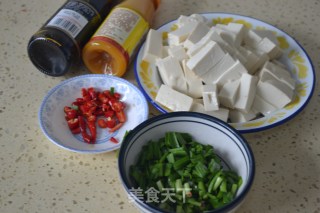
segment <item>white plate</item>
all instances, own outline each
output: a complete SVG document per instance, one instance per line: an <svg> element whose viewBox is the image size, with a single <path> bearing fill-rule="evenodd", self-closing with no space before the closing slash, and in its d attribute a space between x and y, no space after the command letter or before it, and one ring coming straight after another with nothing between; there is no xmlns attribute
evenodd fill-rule
<svg viewBox="0 0 320 213"><path fill-rule="evenodd" d="M40 126L44 134L55 144L65 149L76 152L85 153L99 153L111 151L119 148L124 135L127 131L132 129L148 118L148 105L145 98L138 88L129 82L121 78L107 75L101 75L95 74L93 75L84 75L66 80L61 83L49 91L42 103L38 114L39 118ZM65 119L63 110L64 106L70 106L75 99L81 96L81 88L93 87L99 91L105 90L114 87L116 92L120 93L122 95L121 99L126 105L125 112L127 116L127 120L123 126L117 131L111 134L105 129L97 128L97 140L95 144L89 144L84 142L80 134L74 136L70 131ZM118 145L109 141L112 136L119 141Z"/></svg>
<svg viewBox="0 0 320 213"><path fill-rule="evenodd" d="M284 108L271 113L267 116L247 122L239 123L229 123L238 130L243 133L260 131L277 126L287 121L297 115L308 103L313 93L315 84L315 72L311 60L300 44L283 31L265 22L249 17L234 14L220 13L206 13L201 15L205 16L208 20L211 20L215 23L220 23L225 24L232 22L241 23L252 29L267 29L273 31L276 35L284 54L279 60L288 68L292 75L296 80L297 84L296 91L296 98ZM158 90L162 82L158 74L154 64L150 64L142 63L142 58L144 47L144 43L139 50L135 64L135 73L136 79L146 98L162 113L167 113L166 109L154 101ZM168 32L172 30L176 21L176 19L162 26L157 30L161 32Z"/></svg>

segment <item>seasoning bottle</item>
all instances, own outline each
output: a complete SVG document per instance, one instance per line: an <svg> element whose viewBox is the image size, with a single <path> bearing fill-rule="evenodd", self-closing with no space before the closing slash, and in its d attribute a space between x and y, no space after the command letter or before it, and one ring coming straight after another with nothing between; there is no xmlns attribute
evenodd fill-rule
<svg viewBox="0 0 320 213"><path fill-rule="evenodd" d="M28 45L28 55L33 64L42 72L51 76L61 76L78 65L81 60L81 52L83 47L111 10L114 3L110 0L69 0L32 36Z"/></svg>
<svg viewBox="0 0 320 213"><path fill-rule="evenodd" d="M83 49L82 56L83 61L87 68L93 73L116 75L116 76L121 77L126 71L130 62L136 51L138 46L140 45L149 29L155 12L161 0L126 0L115 7L110 13Z"/></svg>

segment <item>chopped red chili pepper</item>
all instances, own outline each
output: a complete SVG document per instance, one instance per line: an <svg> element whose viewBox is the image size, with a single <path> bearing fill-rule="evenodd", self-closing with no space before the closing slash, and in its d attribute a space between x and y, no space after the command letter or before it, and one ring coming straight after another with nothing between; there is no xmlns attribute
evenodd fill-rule
<svg viewBox="0 0 320 213"><path fill-rule="evenodd" d="M71 107L67 106L64 107L65 117L68 123L69 129L73 134L77 134L81 133L84 141L87 143L95 143L97 135L97 131L96 126L97 125L101 128L109 128L109 132L113 132L118 130L123 125L126 120L126 116L124 110L126 106L124 102L120 101L121 94L115 92L113 87L109 90L105 90L101 92L97 91L92 87L88 88L88 89L82 87L81 92L82 97L78 98L73 102ZM118 143L117 139L111 139L115 142ZM106 118L97 118L100 116L104 116Z"/></svg>
<svg viewBox="0 0 320 213"><path fill-rule="evenodd" d="M112 138L111 136L110 141L114 143L119 143L117 139L113 137Z"/></svg>

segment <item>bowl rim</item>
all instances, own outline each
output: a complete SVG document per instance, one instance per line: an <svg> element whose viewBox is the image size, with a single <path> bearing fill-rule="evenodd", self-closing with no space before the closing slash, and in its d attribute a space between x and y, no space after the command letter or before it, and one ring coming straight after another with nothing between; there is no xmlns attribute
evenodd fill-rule
<svg viewBox="0 0 320 213"><path fill-rule="evenodd" d="M144 103L145 109L145 119L148 119L149 109L147 101L145 97L139 88L132 83L125 79L116 76L101 74L85 74L83 75L77 76L67 79L66 79L54 86L48 91L43 99L42 98L41 104L38 111L38 120L40 128L47 139L49 139L51 142L59 147L69 151L85 154L96 154L108 152L115 150L120 148L121 144L121 142L112 146L113 147L106 148L87 150L89 149L78 149L71 146L64 145L55 140L48 132L44 125L42 117L43 111L46 104L48 100L51 96L53 94L63 86L69 83L70 82L80 79L95 78L101 78L112 79L125 84L127 85L135 91L137 92L137 95L139 95Z"/></svg>
<svg viewBox="0 0 320 213"><path fill-rule="evenodd" d="M242 202L252 186L254 180L255 174L255 160L253 152L249 144L245 138L240 134L240 132L227 123L219 119L209 115L201 113L195 112L170 112L172 113L161 114L154 117L148 119L137 126L127 134L123 141L119 150L118 160L119 176L125 190L129 195L129 182L125 174L125 168L124 164L126 152L129 145L130 145L129 141L138 133L149 125L155 122L163 120L174 117L192 117L201 119L212 122L219 125L236 137L243 147L248 157L249 171L248 181L240 195L234 199L227 205L220 208L209 211L205 211L209 213L227 212L233 209L237 206ZM138 199L135 195L133 195L135 203L152 212L156 212L158 213L163 212L167 213L168 212L156 207L151 205L143 201Z"/></svg>
<svg viewBox="0 0 320 213"><path fill-rule="evenodd" d="M313 78L313 82L311 82L311 86L310 93L304 103L293 113L287 117L275 123L265 126L258 127L247 129L242 129L236 130L242 133L251 133L263 131L282 125L287 122L291 120L303 111L311 100L313 96L317 79L316 80L316 75L314 66L310 56L302 45L298 42L296 38L295 38L285 31L280 28L261 19L246 15L235 13L221 12L203 12L197 13L203 15L217 15L228 16L228 15L237 17L242 18L250 19L254 21L258 21L276 29L294 41L301 50L305 55L308 63L309 63L311 69L311 73ZM134 65L134 74L139 87L146 98L159 112L164 113L172 113L167 111L148 95L147 91L145 91L143 84L139 79L138 68L139 64L138 63L138 57L135 58ZM172 19L158 26L155 30L158 30L167 25L175 22L179 19ZM145 42L143 42L136 53L139 54L144 46Z"/></svg>

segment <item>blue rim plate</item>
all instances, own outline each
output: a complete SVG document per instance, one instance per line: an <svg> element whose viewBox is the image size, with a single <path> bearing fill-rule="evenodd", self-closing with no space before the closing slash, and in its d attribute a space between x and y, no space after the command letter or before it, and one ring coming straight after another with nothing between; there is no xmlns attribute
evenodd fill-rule
<svg viewBox="0 0 320 213"><path fill-rule="evenodd" d="M69 151L84 153L97 153L108 152L120 148L121 142L123 137L127 131L132 129L148 118L149 111L147 101L141 92L137 87L126 80L114 76L94 74L88 74L69 79L62 82L50 90L43 100L39 110L38 117L41 130L51 142ZM113 133L109 133L107 129L97 128L97 140L95 144L88 144L84 142L80 134L74 135L70 132L64 117L64 113L63 110L64 106L70 106L75 99L81 96L81 88L88 88L93 87L99 91L105 90L114 87L116 92L118 92L122 95L121 99L126 105L125 113L126 111L127 120L121 128ZM109 141L112 136L119 141L118 145Z"/></svg>
<svg viewBox="0 0 320 213"><path fill-rule="evenodd" d="M271 113L267 116L247 122L239 123L229 123L235 128L242 133L247 133L260 131L275 127L288 121L294 117L303 110L310 100L313 94L315 85L315 73L313 65L309 56L300 44L293 38L283 31L265 22L251 17L227 13L203 13L202 15L215 23L221 23L225 24L232 22L241 23L252 29L267 29L274 32L280 44L280 47L284 53L280 60L289 70L291 72L297 83L295 99L284 108ZM144 47L144 43L140 49L137 56L134 67L134 71L137 82L143 93L149 102L162 113L167 113L168 111L154 100L162 82L157 72L154 64L147 64L142 62L142 58ZM168 32L172 30L177 20L173 20L156 29L161 32Z"/></svg>
<svg viewBox="0 0 320 213"><path fill-rule="evenodd" d="M140 136L149 131L162 125L166 125L172 123L182 122L187 123L196 123L200 125L208 126L210 128L218 130L222 134L234 141L236 140L242 147L242 155L247 157L246 166L247 164L247 171L246 169L247 176L244 187L238 196L227 205L218 209L207 211L212 213L219 212L227 212L232 210L242 202L249 191L253 183L255 175L255 162L254 155L248 143L238 131L228 124L216 118L205 114L194 112L174 112L170 113L167 113L156 116L145 121L139 125L128 134L124 140L119 152L118 162L119 172L123 186L127 193L130 194L130 190L133 186L129 178L125 167L132 164L131 158L128 160L128 153L131 149L135 151L136 148L132 148L135 144L136 140L141 140ZM156 207L152 207L147 203L135 197L134 198L138 205L151 212L166 212ZM131 196L136 196L132 194Z"/></svg>

